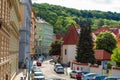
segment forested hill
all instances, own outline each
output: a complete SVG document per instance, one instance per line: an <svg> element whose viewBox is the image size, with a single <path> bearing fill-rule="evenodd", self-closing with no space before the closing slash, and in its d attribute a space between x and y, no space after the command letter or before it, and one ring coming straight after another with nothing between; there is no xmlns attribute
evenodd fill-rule
<svg viewBox="0 0 120 80"><path fill-rule="evenodd" d="M60 6L52 5L46 3L40 4L34 3L33 5L34 11L35 9L36 17L40 16L38 17L40 17L54 26L54 32L58 34L61 33L66 33L71 23L75 24L76 25L78 24L80 19L85 18L83 19L88 18L90 18L91 19L93 23L92 28L92 30L94 30L100 27L113 27L120 26L120 13L112 12L105 12L93 10L77 10L72 8L68 8Z"/></svg>

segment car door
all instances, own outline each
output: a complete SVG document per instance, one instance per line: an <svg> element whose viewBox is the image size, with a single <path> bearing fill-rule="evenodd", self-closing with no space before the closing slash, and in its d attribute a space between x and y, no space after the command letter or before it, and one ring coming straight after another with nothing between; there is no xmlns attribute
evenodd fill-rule
<svg viewBox="0 0 120 80"><path fill-rule="evenodd" d="M72 77L76 77L76 73L78 72L74 71L72 73Z"/></svg>

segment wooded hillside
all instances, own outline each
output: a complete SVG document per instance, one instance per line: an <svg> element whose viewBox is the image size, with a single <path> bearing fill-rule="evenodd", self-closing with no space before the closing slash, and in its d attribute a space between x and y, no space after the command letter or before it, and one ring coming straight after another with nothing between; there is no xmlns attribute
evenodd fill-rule
<svg viewBox="0 0 120 80"><path fill-rule="evenodd" d="M36 17L40 16L38 17L40 17L49 23L53 25L54 29L54 32L57 34L66 33L71 23L73 23L75 25L79 24L80 19L84 19L88 18L92 20L93 24L92 25L92 30L94 30L100 27L115 27L120 26L120 13L112 12L105 12L93 10L77 10L72 8L68 8L60 6L52 5L45 3L42 4L38 4L34 3L33 5L34 11L35 9Z"/></svg>

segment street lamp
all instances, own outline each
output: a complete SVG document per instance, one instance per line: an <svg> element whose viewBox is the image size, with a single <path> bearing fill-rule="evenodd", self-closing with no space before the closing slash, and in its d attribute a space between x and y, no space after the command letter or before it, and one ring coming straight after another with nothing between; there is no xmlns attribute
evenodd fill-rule
<svg viewBox="0 0 120 80"><path fill-rule="evenodd" d="M26 72L28 75L28 80L30 80L30 73L32 64L31 57L28 58L28 57L25 59L26 63ZM31 52L26 52L29 53Z"/></svg>

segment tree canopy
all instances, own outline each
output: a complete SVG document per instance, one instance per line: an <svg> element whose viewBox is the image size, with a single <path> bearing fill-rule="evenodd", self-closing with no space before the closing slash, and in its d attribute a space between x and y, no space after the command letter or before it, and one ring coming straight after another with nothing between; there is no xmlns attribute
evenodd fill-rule
<svg viewBox="0 0 120 80"><path fill-rule="evenodd" d="M115 38L111 33L111 32L106 31L101 33L97 36L96 45L96 49L102 49L112 54L112 51L115 47L116 49L116 46L117 42Z"/></svg>
<svg viewBox="0 0 120 80"><path fill-rule="evenodd" d="M111 57L112 61L116 62L116 63L120 68L120 49L117 48L113 50L113 53Z"/></svg>
<svg viewBox="0 0 120 80"><path fill-rule="evenodd" d="M59 34L61 34L62 32L62 34L67 32L68 29L70 24L73 23L75 25L79 24L79 20L82 19L90 18L93 22L93 24L91 26L92 30L95 30L100 27L113 27L120 26L120 13L112 12L108 11L110 12L105 12L93 10L79 10L71 8L62 7L62 6L51 5L46 3L40 4L35 3L34 2L33 7L35 11L36 17L40 17L46 21L53 25L54 29L54 33Z"/></svg>
<svg viewBox="0 0 120 80"><path fill-rule="evenodd" d="M82 20L79 22L81 27L81 32L79 38L79 40L77 46L76 60L77 62L86 63L90 63L94 64L96 60L95 60L93 48L93 40L91 34L91 26L90 26L92 22L88 19L86 20Z"/></svg>
<svg viewBox="0 0 120 80"><path fill-rule="evenodd" d="M49 51L49 55L61 55L61 40L57 40L53 41L51 45L51 49Z"/></svg>

